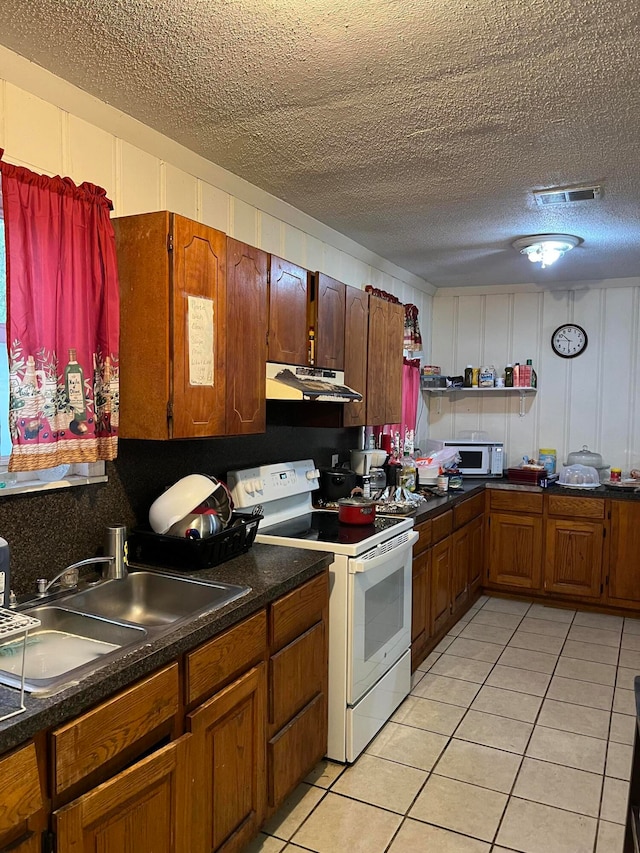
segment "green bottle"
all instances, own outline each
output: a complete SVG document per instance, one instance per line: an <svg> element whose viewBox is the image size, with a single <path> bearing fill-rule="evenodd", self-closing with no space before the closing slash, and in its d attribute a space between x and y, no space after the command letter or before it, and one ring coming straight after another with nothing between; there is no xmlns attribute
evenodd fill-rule
<svg viewBox="0 0 640 853"><path fill-rule="evenodd" d="M65 384L66 394L73 412L74 420L78 422L86 421L87 417L86 408L86 402L84 390L84 377L82 368L76 359L77 355L75 348L69 348L69 361L65 369Z"/></svg>

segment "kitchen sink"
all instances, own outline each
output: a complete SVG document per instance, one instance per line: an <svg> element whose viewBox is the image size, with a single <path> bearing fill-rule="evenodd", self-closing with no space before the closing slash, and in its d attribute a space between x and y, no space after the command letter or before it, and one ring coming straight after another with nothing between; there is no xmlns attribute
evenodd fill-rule
<svg viewBox="0 0 640 853"><path fill-rule="evenodd" d="M87 613L149 627L170 625L182 619L194 617L223 606L249 592L249 587L224 583L208 582L144 571L136 571L127 575L125 579L107 581L94 588L70 595L64 599L64 606Z"/></svg>
<svg viewBox="0 0 640 853"><path fill-rule="evenodd" d="M24 666L25 690L36 693L55 692L79 680L105 664L124 649L140 644L147 638L147 631L142 627L124 624L92 615L74 612L59 606L43 605L23 612L41 621L41 625L29 632L26 642ZM0 645L0 683L20 688L23 654L23 637L14 638Z"/></svg>
<svg viewBox="0 0 640 853"><path fill-rule="evenodd" d="M127 653L166 634L182 621L194 618L217 609L250 592L251 587L217 582L209 582L145 571L135 571L122 579L106 580L95 586L61 596L56 592L54 601L27 608L21 611L40 620L41 626L29 632L25 653L25 690L32 693L51 694L79 681L102 666ZM0 644L0 684L16 687L21 686L22 637Z"/></svg>

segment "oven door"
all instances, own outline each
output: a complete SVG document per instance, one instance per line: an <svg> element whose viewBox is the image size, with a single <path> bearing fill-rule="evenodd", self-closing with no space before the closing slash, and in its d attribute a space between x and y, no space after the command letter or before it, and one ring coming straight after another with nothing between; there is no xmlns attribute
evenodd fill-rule
<svg viewBox="0 0 640 853"><path fill-rule="evenodd" d="M410 646L411 632L412 547L419 535L414 531L409 531L395 547L392 540L361 556L349 560L347 687L347 705L353 705L393 666Z"/></svg>

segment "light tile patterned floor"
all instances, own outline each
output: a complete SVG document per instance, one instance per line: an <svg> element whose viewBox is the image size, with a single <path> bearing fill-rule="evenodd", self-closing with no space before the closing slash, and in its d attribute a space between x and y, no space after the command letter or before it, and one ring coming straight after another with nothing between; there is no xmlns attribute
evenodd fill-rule
<svg viewBox="0 0 640 853"><path fill-rule="evenodd" d="M319 853L481 853L618 853L622 851L635 721L633 679L640 670L640 619L579 612L483 596L415 672L411 695L351 768L323 761L265 827L246 853L291 853L304 850Z"/></svg>

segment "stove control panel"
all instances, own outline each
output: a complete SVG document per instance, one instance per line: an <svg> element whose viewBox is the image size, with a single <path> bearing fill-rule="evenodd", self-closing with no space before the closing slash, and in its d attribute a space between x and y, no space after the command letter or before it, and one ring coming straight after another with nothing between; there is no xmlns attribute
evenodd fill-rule
<svg viewBox="0 0 640 853"><path fill-rule="evenodd" d="M301 460L227 472L227 483L231 491L235 507L244 508L279 500L297 495L305 495L319 488L319 473L313 460Z"/></svg>

